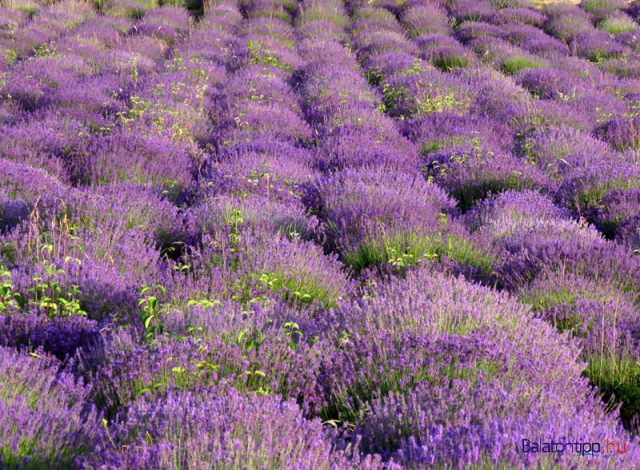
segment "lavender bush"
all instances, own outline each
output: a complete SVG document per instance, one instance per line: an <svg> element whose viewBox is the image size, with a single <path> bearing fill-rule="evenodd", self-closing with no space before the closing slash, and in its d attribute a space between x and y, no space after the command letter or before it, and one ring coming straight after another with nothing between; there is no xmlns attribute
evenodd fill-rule
<svg viewBox="0 0 640 470"><path fill-rule="evenodd" d="M567 3L518 0L208 0L204 2L163 0L17 0L0 5L0 466L4 468L386 468L637 468L640 464L637 436L640 416L640 35L638 2L595 0ZM538 442L574 442L544 453L531 450Z"/></svg>

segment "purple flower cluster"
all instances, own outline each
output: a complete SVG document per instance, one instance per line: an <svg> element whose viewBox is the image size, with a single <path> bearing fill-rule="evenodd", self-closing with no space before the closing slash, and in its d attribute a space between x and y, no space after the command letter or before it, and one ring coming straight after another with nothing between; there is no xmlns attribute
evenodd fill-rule
<svg viewBox="0 0 640 470"><path fill-rule="evenodd" d="M50 357L33 353L29 356L0 346L1 383L0 388L0 434L3 444L0 450L0 464L6 468L38 468L70 466L77 462L82 456L90 454L104 445L107 436L100 422L100 416L88 399L90 389L70 374L57 372L61 364Z"/></svg>
<svg viewBox="0 0 640 470"><path fill-rule="evenodd" d="M213 465L232 468L242 466L253 467L316 469L347 468L351 465L319 420L306 420L293 400L282 402L276 397L242 394L229 387L222 387L196 392L172 392L160 400L152 401L141 399L132 404L123 418L115 423L112 430L114 445L123 451L107 450L99 459L82 462L89 468L128 468L135 469L158 468L199 468ZM373 466L377 463L372 459L366 459L367 466Z"/></svg>
<svg viewBox="0 0 640 470"><path fill-rule="evenodd" d="M535 7L527 0L211 0L203 3L141 0L64 1L60 2L14 2L0 8L0 468L329 468L637 468L640 461L640 319L640 7L620 0L595 0ZM614 455L524 451L521 443L571 440L624 443L625 452Z"/></svg>

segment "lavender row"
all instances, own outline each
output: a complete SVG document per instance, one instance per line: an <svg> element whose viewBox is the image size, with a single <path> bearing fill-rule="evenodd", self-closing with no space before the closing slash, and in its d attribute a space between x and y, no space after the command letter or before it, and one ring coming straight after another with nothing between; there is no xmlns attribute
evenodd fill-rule
<svg viewBox="0 0 640 470"><path fill-rule="evenodd" d="M10 59L1 63L0 290L0 439L0 463L7 467L136 468L214 467L331 468L518 467L578 466L599 468L603 462L571 454L526 454L517 447L523 439L611 441L628 443L615 467L637 467L637 440L622 427L634 428L638 337L639 271L635 113L635 5L601 2L539 10L518 2L343 3L336 0L208 2L203 17L192 19L184 9L126 0L77 7L73 22L56 5L25 13L7 10L2 46ZM71 21L38 37L42 22Z"/></svg>
<svg viewBox="0 0 640 470"><path fill-rule="evenodd" d="M389 8L402 21L407 37L389 10L353 7L359 26L354 32L354 38L371 81L378 84L385 97L385 110L398 118L404 134L420 145L425 159L425 173L453 193L463 209L490 192L531 187L548 194L558 203L586 217L613 239L616 229L627 235L623 241L634 243L633 212L629 222L618 217L622 230L598 220L586 205L602 206L599 197L616 198L616 205L606 204L606 208L628 211L624 198L634 201L636 189L632 186L637 170L635 153L620 154L603 142L563 123L559 126L552 122L527 123L524 110L535 113L541 97L533 93L533 102L521 90L512 92L512 96L522 96L531 103L522 108L521 118L490 119L496 115L473 115L487 112L487 89L477 92L478 80L470 81L466 71L476 59L445 33L447 13L460 20L455 8L439 10L440 21L434 26L433 8L429 8L424 23L420 23L422 7L404 6L400 9ZM533 304L538 313L562 330L584 339L585 354L590 362L588 374L606 395L629 400L628 391L612 386L618 365L631 361L637 349L635 311L637 286L628 285L637 274L627 277L616 272L621 262L626 265L620 272L636 273L637 260L630 250L602 240L594 230L568 220L572 216L566 211L556 218L568 224L557 232L545 223L535 228L516 215L537 206L547 207L552 201L532 196L522 198L517 194L503 196L511 209L504 214L518 222L505 232L495 227L500 238L506 236L516 243L496 244L482 240L481 230L474 235L473 245L492 262L492 275L484 282L496 282L515 292L535 281L537 295L522 294L525 302ZM575 229L590 235L601 248L576 248L577 237L562 243L557 237ZM493 56L495 49L484 49L480 58L504 71L509 55ZM609 295L593 296L576 286L595 282L607 282ZM536 64L525 61L517 77L525 74L543 76ZM609 253L603 257L602 272L592 255L602 250ZM565 151L560 164L548 159L561 148ZM622 411L628 421L634 403L626 401ZM534 150L537 138L554 146ZM596 122L595 135L601 136L601 129L611 127L611 122L599 127ZM524 264L510 264L514 256L528 259ZM588 143L589 150L575 147L581 138ZM623 302L628 313L622 314L616 302ZM599 168L593 158L599 158L608 169ZM564 100L574 107L577 100L575 96ZM605 307L610 295L619 300ZM470 41L476 53L480 39ZM445 73L431 69L425 58ZM557 291L553 286L557 281L566 287ZM540 305L537 296L544 296L548 303ZM570 261L566 256L570 251L578 255ZM468 215L474 221L479 212L475 210ZM545 169L547 174L539 173L532 165ZM424 24L425 32L416 30L418 24ZM504 46L505 54L518 52ZM367 23L376 25L367 34ZM603 176L616 183L602 183ZM569 90L574 81L564 80ZM618 314L627 315L628 322L619 318ZM599 188L597 196L591 192L594 186ZM536 264L541 271L529 271ZM575 289L567 287L576 281ZM513 108L500 106L500 111ZM497 23L505 25L502 17ZM503 29L495 29L502 36ZM499 96L498 88L492 94Z"/></svg>

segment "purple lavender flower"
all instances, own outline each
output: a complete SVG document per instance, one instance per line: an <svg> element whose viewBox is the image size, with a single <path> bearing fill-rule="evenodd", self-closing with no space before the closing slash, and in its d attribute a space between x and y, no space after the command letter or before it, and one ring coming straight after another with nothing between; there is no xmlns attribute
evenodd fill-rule
<svg viewBox="0 0 640 470"><path fill-rule="evenodd" d="M544 14L534 9L519 7L507 7L499 10L494 18L494 21L499 24L522 24L534 26L539 28L543 25L546 19Z"/></svg>
<svg viewBox="0 0 640 470"><path fill-rule="evenodd" d="M614 461L621 469L638 467L637 440L620 427L635 430L638 421L640 265L640 180L637 127L640 80L637 1L592 0L535 7L527 0L277 0L212 0L193 16L194 1L106 0L92 5L66 0L49 5L19 2L0 11L0 379L0 467L76 468L271 467L296 468L493 468L602 467L602 460L520 451L523 440L573 438L627 443L627 453Z"/></svg>
<svg viewBox="0 0 640 470"><path fill-rule="evenodd" d="M640 339L640 328L634 310L633 302L625 295L612 286L588 280L578 275L567 273L550 273L535 280L519 295L525 303L532 305L533 310L542 318L554 325L559 331L568 331L580 339L584 349L585 357L589 358L595 355L621 357L636 348L636 344Z"/></svg>
<svg viewBox="0 0 640 470"><path fill-rule="evenodd" d="M419 176L413 177L401 173L391 174L383 170L345 170L341 174L320 180L317 185L318 199L314 208L328 224L328 244L340 251L348 264L358 271L370 266L378 266L402 257L405 250L410 250L411 264L420 262L423 255L430 250L429 241L446 228L446 219L441 214L454 211L453 203L440 188L433 184L427 183Z"/></svg>
<svg viewBox="0 0 640 470"><path fill-rule="evenodd" d="M103 468L145 468L152 467L165 468L176 465L190 468L209 465L212 461L224 466L241 465L311 469L345 467L349 465L342 453L337 450L330 435L325 435L320 421L306 421L294 402L282 402L276 397L253 395L244 396L228 387L220 387L198 393L170 393L164 398L150 403L142 399L135 402L124 417L114 425L111 432L117 444L117 449L106 449L93 460L85 461L90 466L96 464Z"/></svg>
<svg viewBox="0 0 640 470"><path fill-rule="evenodd" d="M580 7L592 15L594 19L598 20L609 16L617 11L625 9L627 6L626 2L619 0L585 0L580 3Z"/></svg>
<svg viewBox="0 0 640 470"><path fill-rule="evenodd" d="M616 423L614 416L605 414L604 408L580 374L583 365L575 361L578 346L559 335L517 302L461 280L442 277L426 270L420 270L371 291L367 299L341 310L342 325L336 328L340 349L328 357L324 378L332 400L324 410L325 416L356 423L352 435L362 453L379 453L383 459L406 465L444 463L510 462L514 465L530 464L529 457L513 447L530 433L585 433L629 439ZM555 364L558 359L565 365L564 374L555 374ZM536 388L536 394L524 394L531 387ZM580 458L566 455L567 460Z"/></svg>
<svg viewBox="0 0 640 470"><path fill-rule="evenodd" d="M63 467L72 465L80 456L93 452L105 443L106 437L97 414L92 406L86 402L90 388L75 380L70 374L57 374L58 363L47 356L36 354L32 356L21 354L0 346L1 381L0 390L0 434L3 444L0 454L0 465L9 468L32 466Z"/></svg>
<svg viewBox="0 0 640 470"><path fill-rule="evenodd" d="M0 345L7 348L11 347L33 351L43 351L63 359L71 357L78 349L91 347L99 341L100 333L96 322L79 315L55 318L50 320L46 317L35 312L25 314L15 313L0 318Z"/></svg>
<svg viewBox="0 0 640 470"><path fill-rule="evenodd" d="M409 35L417 37L426 34L449 34L451 29L446 17L446 13L443 9L431 4L424 5L415 5L408 8L401 15L400 20L407 31Z"/></svg>
<svg viewBox="0 0 640 470"><path fill-rule="evenodd" d="M579 34L585 32L593 31L594 29L589 16L585 11L573 5L557 5L548 7L549 13L545 29L550 34L559 39L569 42Z"/></svg>

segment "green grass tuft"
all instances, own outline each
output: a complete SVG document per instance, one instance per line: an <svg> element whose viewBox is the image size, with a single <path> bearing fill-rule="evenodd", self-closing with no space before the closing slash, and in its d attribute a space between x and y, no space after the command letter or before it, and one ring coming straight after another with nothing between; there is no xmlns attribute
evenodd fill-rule
<svg viewBox="0 0 640 470"><path fill-rule="evenodd" d="M466 55L450 54L443 54L433 60L433 65L443 71L448 72L458 68L465 68L469 66L471 62L470 58Z"/></svg>
<svg viewBox="0 0 640 470"><path fill-rule="evenodd" d="M501 66L502 71L509 75L513 75L519 71L525 68L540 68L541 64L533 59L527 57L521 56L512 56L502 61Z"/></svg>
<svg viewBox="0 0 640 470"><path fill-rule="evenodd" d="M614 17L608 18L603 21L599 23L598 28L612 34L616 35L624 32L633 31L638 29L638 25L630 18L622 16L623 17Z"/></svg>
<svg viewBox="0 0 640 470"><path fill-rule="evenodd" d="M633 417L640 414L640 361L626 356L619 358L603 355L599 355L589 359L585 374L603 395L603 400L613 406L621 403L620 415L624 424L629 425Z"/></svg>
<svg viewBox="0 0 640 470"><path fill-rule="evenodd" d="M467 240L451 235L423 235L412 233L407 233L384 239L368 239L356 249L345 254L343 261L357 273L371 267L381 267L387 265L399 271L414 267L423 262L431 260L438 261L442 258L452 259L487 273L491 272L493 261L489 256L475 248L472 243Z"/></svg>

